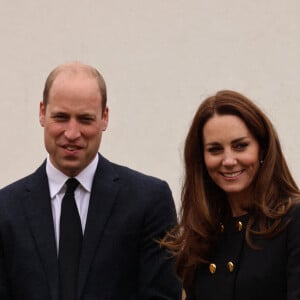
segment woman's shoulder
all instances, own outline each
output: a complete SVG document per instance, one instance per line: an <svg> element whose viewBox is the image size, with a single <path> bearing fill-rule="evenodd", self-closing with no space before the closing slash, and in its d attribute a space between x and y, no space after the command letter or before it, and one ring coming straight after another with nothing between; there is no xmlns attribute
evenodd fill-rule
<svg viewBox="0 0 300 300"><path fill-rule="evenodd" d="M294 218L299 218L300 216L300 195L299 197L295 197L295 198L291 200L291 206L287 213L287 217Z"/></svg>
<svg viewBox="0 0 300 300"><path fill-rule="evenodd" d="M290 234L295 235L299 235L300 238L300 198L298 199L294 199L290 209L288 211L285 217L285 218L287 222L287 229L289 233Z"/></svg>

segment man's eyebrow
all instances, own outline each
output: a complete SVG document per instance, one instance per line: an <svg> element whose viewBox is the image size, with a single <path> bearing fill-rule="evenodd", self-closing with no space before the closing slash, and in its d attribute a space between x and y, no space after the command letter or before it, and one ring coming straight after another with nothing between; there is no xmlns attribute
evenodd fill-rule
<svg viewBox="0 0 300 300"><path fill-rule="evenodd" d="M52 110L51 114L52 116L55 115L68 115L68 113L67 112L59 111L55 111L53 112Z"/></svg>
<svg viewBox="0 0 300 300"><path fill-rule="evenodd" d="M82 113L77 115L80 117L95 117L95 114L93 113Z"/></svg>

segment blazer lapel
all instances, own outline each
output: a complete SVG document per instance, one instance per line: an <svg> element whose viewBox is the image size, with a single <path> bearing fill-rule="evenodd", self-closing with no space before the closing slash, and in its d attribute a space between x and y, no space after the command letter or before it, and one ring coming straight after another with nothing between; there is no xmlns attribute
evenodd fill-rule
<svg viewBox="0 0 300 300"><path fill-rule="evenodd" d="M118 177L115 173L110 162L105 159L99 154L99 163L94 177L88 213L83 242L81 260L80 262L78 287L79 295L83 292L83 290L91 264L106 224L108 220L120 186L118 183Z"/></svg>
<svg viewBox="0 0 300 300"><path fill-rule="evenodd" d="M45 170L45 164L43 164L32 176L28 189L27 199L22 203L29 223L36 246L41 258L42 264L45 270L51 295L51 299L58 299L58 277L57 254L53 221L51 206L51 202L47 176Z"/></svg>

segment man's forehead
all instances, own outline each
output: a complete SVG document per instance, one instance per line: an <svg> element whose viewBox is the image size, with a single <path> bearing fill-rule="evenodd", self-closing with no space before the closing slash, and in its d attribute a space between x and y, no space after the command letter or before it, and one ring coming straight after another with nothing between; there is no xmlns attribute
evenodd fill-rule
<svg viewBox="0 0 300 300"><path fill-rule="evenodd" d="M93 74L87 70L85 69L79 69L68 68L60 70L53 82L53 84L57 81L64 80L68 80L87 79L96 80L95 76L93 76Z"/></svg>
<svg viewBox="0 0 300 300"><path fill-rule="evenodd" d="M57 75L53 82L49 92L49 97L55 93L62 91L70 91L70 92L74 89L76 90L77 87L83 86L86 88L86 92L88 93L97 89L97 94L99 89L99 88L97 80L92 76L88 74L84 73L75 73L77 74L70 72L64 72ZM100 91L99 90L99 95L101 95Z"/></svg>

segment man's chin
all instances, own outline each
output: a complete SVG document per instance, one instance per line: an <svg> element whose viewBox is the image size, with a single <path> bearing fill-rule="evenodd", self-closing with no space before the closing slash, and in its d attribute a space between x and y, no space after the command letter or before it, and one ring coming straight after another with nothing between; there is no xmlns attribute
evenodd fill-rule
<svg viewBox="0 0 300 300"><path fill-rule="evenodd" d="M74 177L80 173L83 168L82 167L82 166L75 162L68 162L61 166L60 170L66 175L70 177Z"/></svg>

